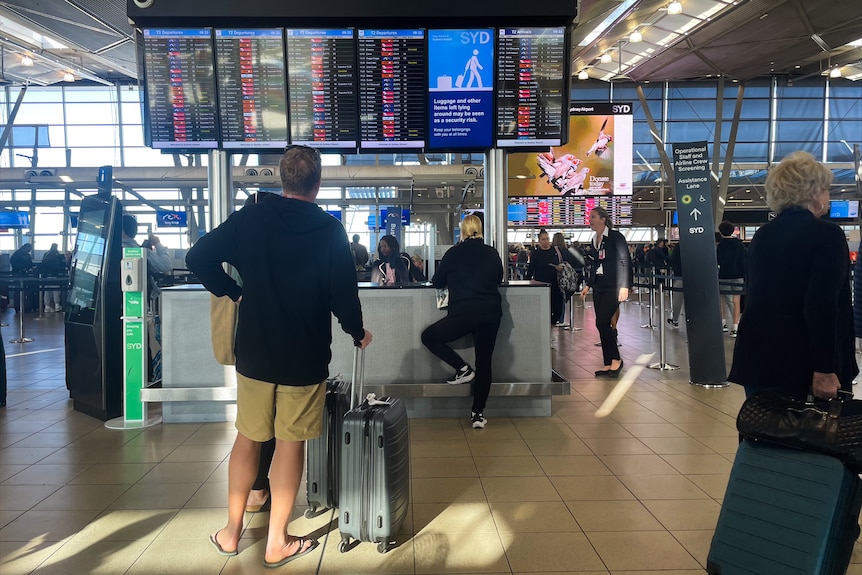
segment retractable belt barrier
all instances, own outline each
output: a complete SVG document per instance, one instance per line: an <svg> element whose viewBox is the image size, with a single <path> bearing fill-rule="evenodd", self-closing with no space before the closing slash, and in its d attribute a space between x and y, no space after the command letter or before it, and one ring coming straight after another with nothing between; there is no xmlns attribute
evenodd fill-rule
<svg viewBox="0 0 862 575"><path fill-rule="evenodd" d="M10 292L19 291L18 315L19 333L19 338L10 340L10 343L29 343L36 340L25 336L24 310L25 306L25 292L35 289L39 295L37 306L41 315L37 319L44 317L41 303L42 299L41 295L44 288L60 290L69 289L69 276L48 277L0 275L0 286L6 289Z"/></svg>

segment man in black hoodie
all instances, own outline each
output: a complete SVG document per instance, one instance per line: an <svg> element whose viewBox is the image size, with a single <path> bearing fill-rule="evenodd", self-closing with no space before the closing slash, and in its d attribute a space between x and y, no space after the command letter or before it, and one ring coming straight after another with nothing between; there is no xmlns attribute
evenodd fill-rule
<svg viewBox="0 0 862 575"><path fill-rule="evenodd" d="M270 473L271 509L264 563L270 567L277 567L316 548L317 540L287 536L287 528L302 477L305 441L320 435L328 365L331 358L331 313L337 317L343 330L353 337L355 345L364 349L373 337L364 329L353 258L343 226L314 203L321 181L320 153L308 147L292 146L287 149L279 165L283 196L241 209L201 239L187 253L186 264L215 296L228 296L240 305L235 344L237 379L237 437L230 456L228 518L226 526L210 536L210 542L221 555L236 556L248 494L256 477L260 444L275 436L276 446ZM306 245L305 257L288 261L288 246ZM236 268L243 281L242 288L222 268L223 261Z"/></svg>

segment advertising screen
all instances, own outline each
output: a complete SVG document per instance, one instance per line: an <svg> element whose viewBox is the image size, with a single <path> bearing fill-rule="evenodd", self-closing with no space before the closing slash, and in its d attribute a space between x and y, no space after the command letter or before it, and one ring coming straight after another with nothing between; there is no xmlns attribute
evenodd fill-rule
<svg viewBox="0 0 862 575"><path fill-rule="evenodd" d="M858 217L859 213L859 200L830 200L830 218L835 219L854 219Z"/></svg>
<svg viewBox="0 0 862 575"><path fill-rule="evenodd" d="M508 192L510 196L631 196L633 188L632 181L633 126L632 115L632 105L628 103L597 103L593 104L573 104L570 109L569 141L565 146L549 148L547 152L510 154L508 160L509 179Z"/></svg>
<svg viewBox="0 0 862 575"><path fill-rule="evenodd" d="M217 148L218 142L218 118L211 29L143 29L144 68L149 137L153 148L181 150Z"/></svg>
<svg viewBox="0 0 862 575"><path fill-rule="evenodd" d="M288 29L286 33L289 76L290 131L292 144L343 151L356 148L358 144L358 115L356 92L356 51L353 29Z"/></svg>
<svg viewBox="0 0 862 575"><path fill-rule="evenodd" d="M494 29L428 30L429 127L428 148L433 149L485 150L492 146L493 111Z"/></svg>
<svg viewBox="0 0 862 575"><path fill-rule="evenodd" d="M226 149L283 149L287 144L287 114L283 36L282 29L260 29L250 30L228 29L215 29L216 63L222 146Z"/></svg>
<svg viewBox="0 0 862 575"><path fill-rule="evenodd" d="M544 147L561 145L563 141L563 119L568 98L567 89L567 72L566 28L535 28L499 29L497 33L497 53L496 86L497 94L496 147Z"/></svg>
<svg viewBox="0 0 862 575"><path fill-rule="evenodd" d="M19 211L8 211L4 210L0 212L0 228L4 228L8 229L13 228L30 228L30 216L29 212Z"/></svg>
<svg viewBox="0 0 862 575"><path fill-rule="evenodd" d="M420 149L426 146L425 126L426 118L426 55L424 30L371 30L359 29L358 34L360 149Z"/></svg>

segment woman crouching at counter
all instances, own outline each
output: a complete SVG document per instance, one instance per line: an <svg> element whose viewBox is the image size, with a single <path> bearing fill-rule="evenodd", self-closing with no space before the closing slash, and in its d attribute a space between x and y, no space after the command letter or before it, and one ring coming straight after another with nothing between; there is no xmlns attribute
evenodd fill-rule
<svg viewBox="0 0 862 575"><path fill-rule="evenodd" d="M438 289L449 288L449 302L447 316L425 329L421 337L423 344L435 355L457 371L447 383L460 384L474 381L471 424L474 429L483 429L487 421L483 413L490 390L492 379L492 359L502 315L502 302L498 287L503 277L503 266L498 251L483 242L481 219L474 215L468 215L460 223L461 242L445 253L432 279L433 286ZM475 347L476 367L475 371L447 344L468 334L472 334Z"/></svg>
<svg viewBox="0 0 862 575"><path fill-rule="evenodd" d="M579 297L584 300L592 287L596 326L600 336L604 367L594 372L597 377L618 377L623 365L617 344L616 330L612 327L612 318L619 308L619 303L627 299L631 282L631 262L627 242L621 233L611 228L611 222L605 208L595 207L590 213L590 227L595 233L589 253L591 262L585 287Z"/></svg>

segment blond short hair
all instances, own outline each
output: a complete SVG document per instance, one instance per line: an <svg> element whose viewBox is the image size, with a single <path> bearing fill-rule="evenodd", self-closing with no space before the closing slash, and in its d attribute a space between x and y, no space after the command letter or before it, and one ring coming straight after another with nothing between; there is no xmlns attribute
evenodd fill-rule
<svg viewBox="0 0 862 575"><path fill-rule="evenodd" d="M767 195L766 202L773 211L779 212L788 207L795 206L807 208L810 203L816 200L816 196L829 188L833 180L833 173L811 154L803 151L796 151L784 157L780 163L769 170L765 183Z"/></svg>
<svg viewBox="0 0 862 575"><path fill-rule="evenodd" d="M460 233L462 239L473 238L483 238L483 228L482 221L476 215L469 215L464 217L460 223Z"/></svg>

